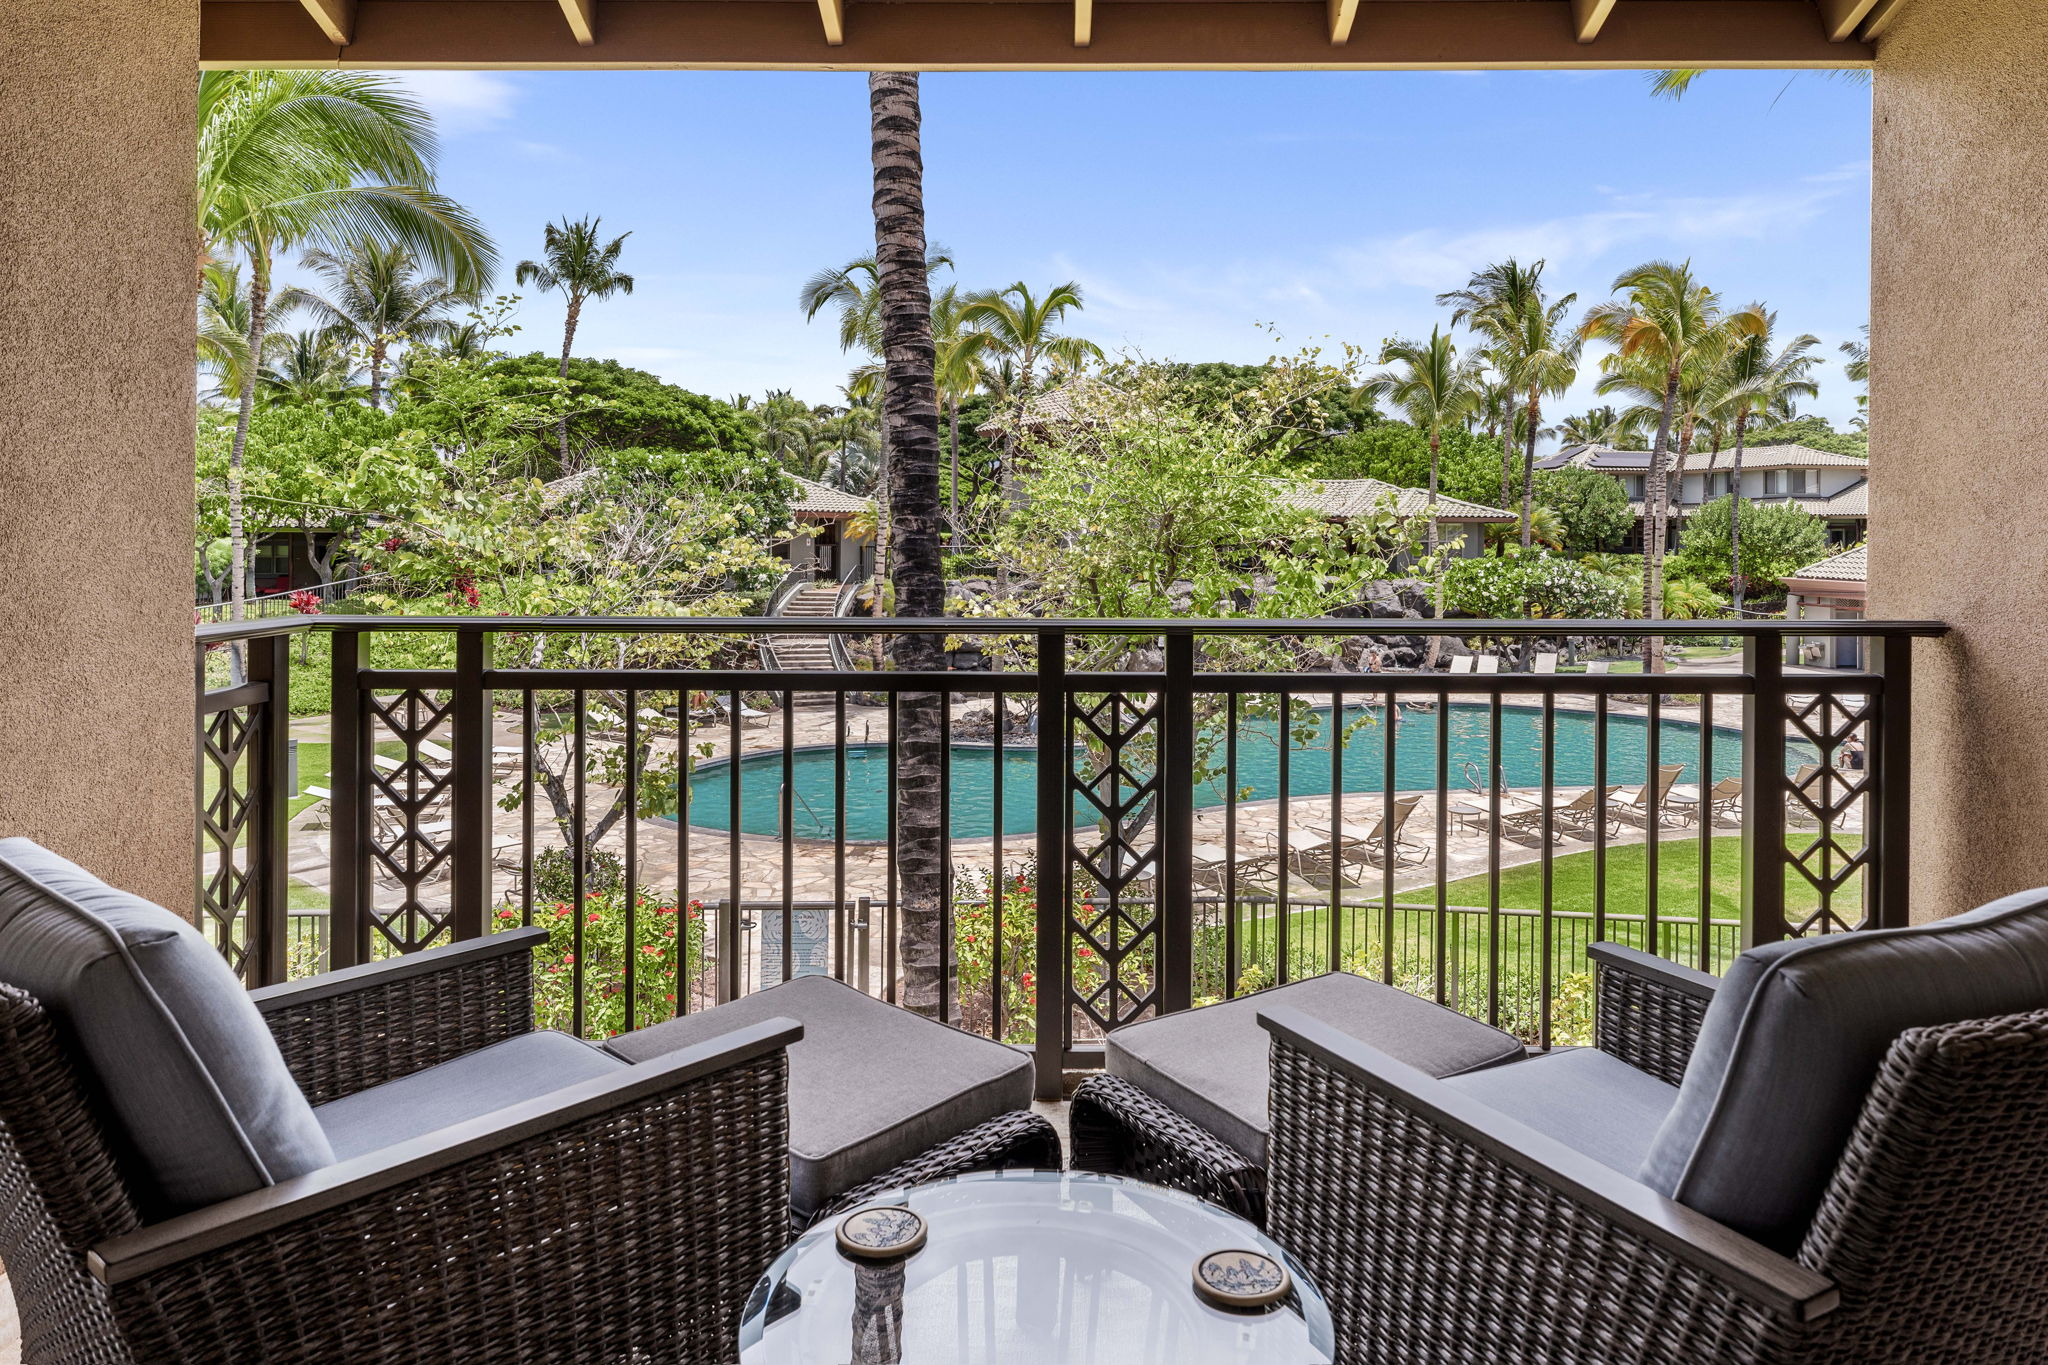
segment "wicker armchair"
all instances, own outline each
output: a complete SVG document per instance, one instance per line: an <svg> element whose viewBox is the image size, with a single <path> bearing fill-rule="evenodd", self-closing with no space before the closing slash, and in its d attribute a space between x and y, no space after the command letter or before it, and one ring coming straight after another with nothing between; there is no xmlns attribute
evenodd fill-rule
<svg viewBox="0 0 2048 1365"><path fill-rule="evenodd" d="M785 1019L753 1024L707 1043L412 1141L145 1226L117 1166L104 1128L51 1019L26 992L0 984L0 1250L21 1314L26 1365L149 1362L611 1361L714 1363L731 1359L737 1318L756 1276L787 1242L786 1048L802 1031ZM530 955L542 931L512 932L255 993L296 1080L315 1103L340 1098L531 1030Z"/></svg>
<svg viewBox="0 0 2048 1365"><path fill-rule="evenodd" d="M2048 1010L1904 1029L1885 1053L1810 1226L1789 1255L1762 1244L1298 1011L1274 1008L1261 1019L1274 1038L1268 1229L1301 1259L1333 1307L1346 1362L1770 1362L1774 1365L1887 1361L2010 1362L2048 1355L2048 1313L2038 1289L2048 1268ZM1670 1081L1682 1074L1714 990L1711 978L1603 944L1596 953L1601 1050Z"/></svg>

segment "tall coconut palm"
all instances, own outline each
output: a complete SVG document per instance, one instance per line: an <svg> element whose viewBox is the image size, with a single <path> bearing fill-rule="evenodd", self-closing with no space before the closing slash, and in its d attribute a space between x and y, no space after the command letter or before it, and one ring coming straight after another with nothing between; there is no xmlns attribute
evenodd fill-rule
<svg viewBox="0 0 2048 1365"><path fill-rule="evenodd" d="M1543 261L1527 268L1511 257L1472 274L1465 287L1437 295L1437 303L1454 307L1451 326L1466 325L1487 341L1485 356L1511 391L1519 395L1525 391L1524 317L1543 309L1541 278ZM1500 505L1505 508L1512 502L1517 463L1517 429L1527 418L1502 422L1502 463Z"/></svg>
<svg viewBox="0 0 2048 1365"><path fill-rule="evenodd" d="M1576 379L1582 340L1566 324L1566 315L1578 296L1570 293L1552 302L1544 299L1539 289L1519 318L1514 348L1516 357L1515 375L1524 403L1524 444L1521 471L1521 544L1526 550L1532 543L1534 503L1533 493L1536 446L1542 430L1542 400L1565 393ZM1532 272L1540 279L1543 263L1539 261Z"/></svg>
<svg viewBox="0 0 2048 1365"><path fill-rule="evenodd" d="M198 92L197 218L200 271L238 253L249 267L247 351L228 472L233 618L242 617L246 599L246 543L243 521L243 463L258 366L271 314L273 271L281 254L305 245L338 250L360 241L399 242L467 289L485 288L495 267L494 249L475 217L434 188L435 139L429 114L395 79L373 73L339 70L203 71Z"/></svg>
<svg viewBox="0 0 2048 1365"><path fill-rule="evenodd" d="M566 380L583 304L592 299L602 300L616 293L632 294L635 282L632 275L618 271L617 264L628 232L606 242L600 238L598 218L585 218L574 222L550 223L544 228L543 259L520 261L515 278L521 286L532 284L544 291L563 293L566 303L563 342L559 365L559 375ZM563 469L569 467L568 420L566 412L559 423L559 454Z"/></svg>
<svg viewBox="0 0 2048 1365"><path fill-rule="evenodd" d="M1716 404L1718 415L1730 421L1734 441L1731 471L1731 590L1734 615L1741 616L1746 582L1740 570L1740 527L1743 504L1742 479L1747 426L1753 417L1788 414L1794 399L1817 396L1818 387L1811 376L1820 359L1811 353L1820 341L1812 334L1801 334L1777 348L1773 339L1778 314L1756 303L1748 311L1762 316L1762 329L1744 337L1730 351L1724 366L1724 383Z"/></svg>
<svg viewBox="0 0 2048 1365"><path fill-rule="evenodd" d="M1382 364L1399 366L1370 376L1361 387L1374 400L1386 399L1427 437L1429 450L1427 552L1433 558L1439 546L1439 524L1436 518L1441 443L1444 431L1460 426L1483 399L1481 366L1475 358L1459 356L1453 339L1435 328L1427 342L1396 340L1388 342L1379 357Z"/></svg>
<svg viewBox="0 0 2048 1365"><path fill-rule="evenodd" d="M1858 427L1867 427L1868 394L1867 389L1870 376L1868 338L1870 325L1864 324L1861 329L1862 340L1852 340L1841 343L1838 350L1847 358L1844 365L1845 376L1851 381L1865 386L1866 392L1857 395L1858 415L1851 423Z"/></svg>
<svg viewBox="0 0 2048 1365"><path fill-rule="evenodd" d="M940 437L922 172L919 78L916 72L876 71L869 78L877 307L887 400L884 417L889 464L888 497L893 536L891 572L898 614L936 619L945 612L941 554ZM898 858L902 902L900 945L906 1007L928 1013L940 1013L950 984L945 979L946 874L942 855L945 809L941 794L944 698L936 692L902 693L894 739L898 756ZM892 658L897 669L935 671L943 665L940 636L901 633L893 638Z"/></svg>
<svg viewBox="0 0 2048 1365"><path fill-rule="evenodd" d="M935 351L935 377L948 428L948 514L950 547L957 552L963 547L963 530L959 498L960 404L982 385L986 371L984 360L992 339L989 333L970 326L963 321L965 302L955 287L949 285L935 296L932 317Z"/></svg>
<svg viewBox="0 0 2048 1365"><path fill-rule="evenodd" d="M1643 578L1644 616L1658 620L1663 610L1662 574L1668 519L1666 483L1674 413L1686 365L1705 348L1721 346L1730 332L1748 334L1765 330L1764 318L1750 310L1734 316L1724 312L1719 295L1696 279L1688 262L1653 261L1624 272L1614 281L1613 291L1626 297L1594 306L1581 326L1581 337L1611 342L1621 362L1641 359L1662 368L1664 381L1656 435L1651 452L1645 496L1646 527ZM1645 670L1662 671L1662 641L1653 637L1644 641Z"/></svg>
<svg viewBox="0 0 2048 1365"><path fill-rule="evenodd" d="M239 269L231 265L212 265L203 272L197 310L196 358L201 369L212 377L215 386L212 396L219 397L240 393L243 367L249 362L247 296L242 287Z"/></svg>
<svg viewBox="0 0 2048 1365"><path fill-rule="evenodd" d="M1008 357L1014 364L1015 381L1011 390L1011 419L1004 432L1003 485L1006 498L1014 503L1017 491L1015 473L1016 442L1026 406L1040 377L1040 363L1075 371L1104 353L1091 341L1057 331L1068 313L1085 307L1080 285L1071 281L1055 285L1040 294L1020 281L1000 291L988 291L972 295L960 312L961 324L988 334L987 347Z"/></svg>
<svg viewBox="0 0 2048 1365"><path fill-rule="evenodd" d="M304 307L323 323L326 337L340 345L361 347L368 360L368 402L374 408L383 409L390 348L395 341L436 342L452 336L459 328L447 312L472 299L443 277L421 275L418 258L401 243L358 242L339 252L316 248L307 252L300 263L322 277L326 291L305 290Z"/></svg>
<svg viewBox="0 0 2048 1365"><path fill-rule="evenodd" d="M1566 446L1607 445L1618 439L1627 439L1619 411L1610 404L1589 409L1586 413L1567 416L1558 424L1559 440Z"/></svg>

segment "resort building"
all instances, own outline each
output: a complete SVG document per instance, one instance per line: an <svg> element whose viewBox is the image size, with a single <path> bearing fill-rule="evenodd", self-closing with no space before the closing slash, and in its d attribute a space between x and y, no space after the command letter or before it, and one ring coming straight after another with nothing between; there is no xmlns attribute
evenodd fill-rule
<svg viewBox="0 0 2048 1365"><path fill-rule="evenodd" d="M1786 620L1864 620L1867 600L1867 547L1859 545L1802 568L1786 580ZM1789 638L1785 662L1825 668L1856 669L1864 666L1863 640L1857 636L1833 635Z"/></svg>
<svg viewBox="0 0 2048 1365"><path fill-rule="evenodd" d="M872 574L875 562L875 539L870 529L864 533L855 524L875 512L875 501L799 476L791 476L800 490L789 506L796 529L790 541L776 548L777 555L788 559L793 572L808 566L820 580L833 581Z"/></svg>
<svg viewBox="0 0 2048 1365"><path fill-rule="evenodd" d="M1322 514L1330 521L1342 523L1360 515L1391 510L1403 518L1420 519L1429 515L1430 502L1426 490L1404 487L1374 478L1317 480L1289 496L1292 502ZM1459 557L1475 557L1485 552L1487 526L1517 523L1518 515L1500 508L1439 494L1435 504L1435 518L1439 524L1439 542L1442 552Z"/></svg>
<svg viewBox="0 0 2048 1365"><path fill-rule="evenodd" d="M1743 457L1742 496L1753 501L1794 503L1827 522L1831 545L1845 546L1861 542L1868 531L1868 465L1862 458L1787 444L1747 448ZM1651 452L1582 445L1567 447L1539 462L1539 468L1582 467L1610 475L1622 483L1638 519L1621 551L1640 554L1643 544L1644 502ZM1732 480L1732 450L1713 453L1695 450L1669 472L1672 498L1668 548L1676 548L1685 518L1699 505L1730 495Z"/></svg>

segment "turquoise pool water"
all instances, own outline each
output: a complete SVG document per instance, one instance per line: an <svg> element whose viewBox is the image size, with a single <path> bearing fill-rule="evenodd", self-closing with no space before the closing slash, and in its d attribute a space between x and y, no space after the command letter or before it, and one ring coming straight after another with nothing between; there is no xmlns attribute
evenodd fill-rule
<svg viewBox="0 0 2048 1365"><path fill-rule="evenodd" d="M888 834L888 749L883 744L847 746L845 839L878 842ZM951 752L951 831L955 839L986 839L994 834L995 753L990 747L955 746ZM834 753L825 747L794 755L794 836L803 839L835 839ZM1240 721L1236 767L1229 782L1242 802L1280 796L1280 752L1273 720L1246 718ZM1328 710L1295 712L1297 733L1289 753L1288 795L1298 797L1329 795L1333 775ZM1351 732L1343 747L1342 780L1345 792L1381 792L1387 727L1375 711L1349 706L1344 715ZM781 753L746 755L739 764L741 830L751 834L780 835ZM1433 791L1437 783L1437 714L1402 711L1394 741L1396 789ZM1508 787L1536 787L1542 783L1542 718L1538 708L1506 707L1502 716L1501 764ZM1483 784L1490 747L1487 706L1452 705L1448 741L1448 787L1466 791L1466 764ZM1005 834L1030 834L1035 826L1036 751L1005 748L1001 767L1002 824ZM1556 716L1555 783L1562 788L1595 782L1593 716L1561 709ZM1642 717L1609 716L1607 784L1640 782L1646 771L1648 724ZM724 761L701 765L692 779L691 824L707 829L729 829L732 766ZM1701 745L1696 723L1664 719L1660 725L1660 762L1684 764L1679 782L1696 783ZM1712 738L1709 781L1740 774L1740 735L1734 729L1716 728ZM1197 806L1221 805L1226 799L1226 780L1219 774L1196 788ZM1221 767L1226 747L1219 740L1209 761ZM1794 753L1792 767L1812 756Z"/></svg>

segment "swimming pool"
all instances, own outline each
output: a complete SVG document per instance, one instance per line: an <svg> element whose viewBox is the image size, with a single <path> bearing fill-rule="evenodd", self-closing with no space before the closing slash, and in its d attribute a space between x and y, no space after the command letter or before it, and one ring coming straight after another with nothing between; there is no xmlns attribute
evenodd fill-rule
<svg viewBox="0 0 2048 1365"><path fill-rule="evenodd" d="M858 743L845 747L845 838L852 842L880 841L888 836L888 746ZM955 839L987 839L994 833L995 751L987 746L955 745L951 751L951 832ZM834 751L824 748L798 750L793 760L795 838L834 840ZM1240 720L1235 768L1228 783L1240 801L1270 800L1280 794L1280 752L1274 720L1248 717ZM1344 792L1382 792L1387 729L1376 708L1347 707L1341 769ZM1328 708L1296 711L1296 736L1288 751L1288 794L1295 797L1329 795L1332 766ZM1429 792L1437 785L1438 716L1432 711L1402 711L1394 741L1396 790ZM783 757L778 751L743 756L739 763L741 831L778 836ZM1501 765L1507 787L1539 787L1544 777L1541 708L1514 706L1502 708ZM1489 759L1489 708L1482 704L1453 704L1447 741L1448 787L1467 791L1466 767L1482 783ZM1030 834L1035 830L1037 751L1006 748L1001 758L1002 826L1006 835ZM1595 782L1593 715L1560 709L1556 714L1555 784L1563 788ZM1647 767L1648 722L1639 716L1609 715L1606 783L1640 783ZM732 765L723 760L700 764L691 782L691 824L703 829L730 829ZM1695 783L1701 747L1697 723L1665 719L1659 726L1659 762L1683 764L1679 782ZM1739 730L1714 727L1709 780L1739 775L1742 754ZM1219 773L1196 787L1196 806L1218 806L1226 800L1226 779ZM1226 752L1219 733L1207 761L1221 768ZM1788 772L1813 756L1793 745Z"/></svg>

